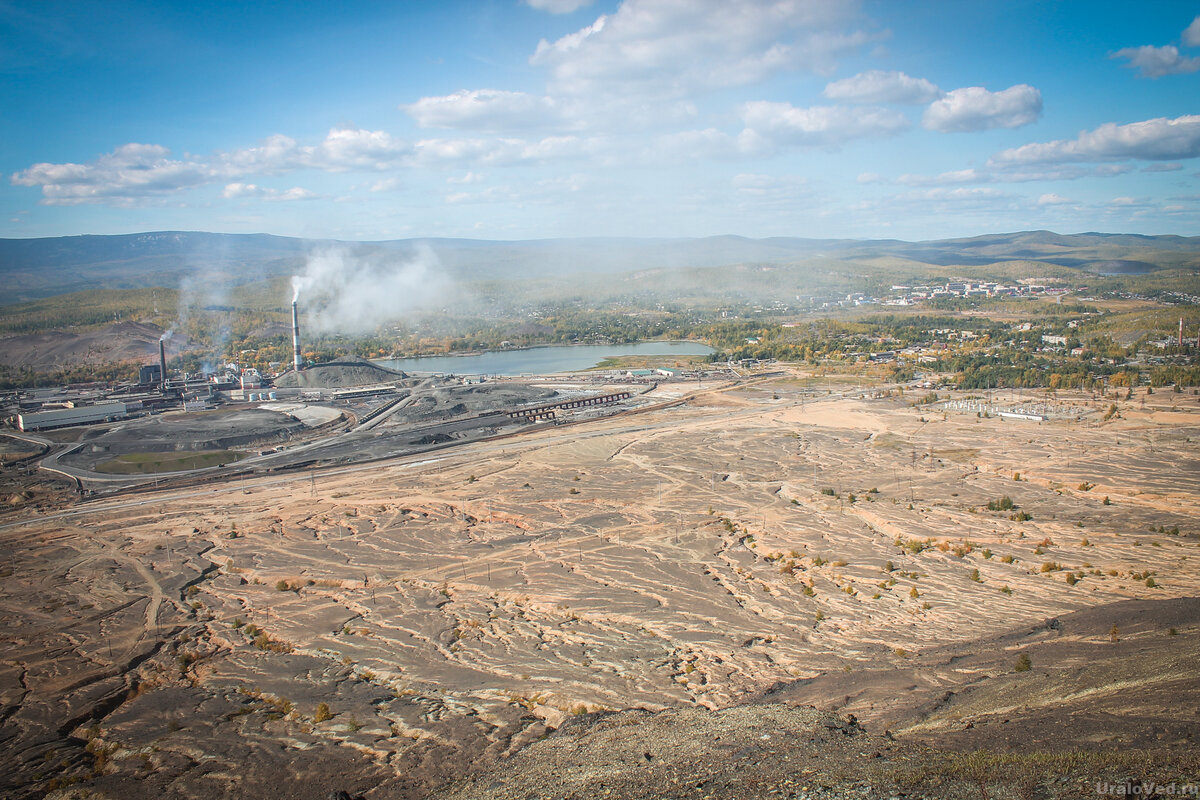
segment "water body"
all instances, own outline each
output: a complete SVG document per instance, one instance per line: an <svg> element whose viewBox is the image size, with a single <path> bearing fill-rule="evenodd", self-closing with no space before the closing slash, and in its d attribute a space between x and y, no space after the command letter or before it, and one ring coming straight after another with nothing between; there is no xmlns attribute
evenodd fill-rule
<svg viewBox="0 0 1200 800"><path fill-rule="evenodd" d="M527 374L550 374L584 370L596 365L605 358L628 355L649 356L664 355L664 366L669 366L669 357L685 355L708 355L714 351L706 345L693 342L665 342L654 341L629 344L599 345L547 346L516 350L492 351L466 356L435 356L377 361L381 366L413 373L450 373L464 375L482 374L487 375L516 376Z"/></svg>

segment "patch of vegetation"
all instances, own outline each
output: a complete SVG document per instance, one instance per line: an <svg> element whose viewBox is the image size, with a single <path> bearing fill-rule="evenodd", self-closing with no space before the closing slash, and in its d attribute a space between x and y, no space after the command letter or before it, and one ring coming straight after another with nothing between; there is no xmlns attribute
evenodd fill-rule
<svg viewBox="0 0 1200 800"><path fill-rule="evenodd" d="M106 474L131 475L149 475L207 468L233 463L247 456L246 454L228 450L211 450L207 451L187 451L153 452L123 454L111 460L102 462L95 467L95 471Z"/></svg>

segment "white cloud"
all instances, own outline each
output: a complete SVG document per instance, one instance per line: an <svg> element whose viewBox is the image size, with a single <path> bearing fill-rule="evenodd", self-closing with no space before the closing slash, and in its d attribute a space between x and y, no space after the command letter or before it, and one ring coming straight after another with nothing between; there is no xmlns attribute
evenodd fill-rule
<svg viewBox="0 0 1200 800"><path fill-rule="evenodd" d="M1037 201L1038 206L1057 205L1070 204L1075 202L1067 198L1061 196L1055 193L1048 193L1041 195Z"/></svg>
<svg viewBox="0 0 1200 800"><path fill-rule="evenodd" d="M290 201L316 199L317 195L306 189L295 187L285 190L279 190L246 183L235 182L226 185L222 193L223 198L229 199L254 198L270 201Z"/></svg>
<svg viewBox="0 0 1200 800"><path fill-rule="evenodd" d="M923 117L923 124L927 129L945 132L964 132L1003 128L1014 128L1029 124L1037 120L1042 110L1042 99L1039 91L1032 86L1020 84L998 92L991 92L982 87L969 87L953 90L929 106Z"/></svg>
<svg viewBox="0 0 1200 800"><path fill-rule="evenodd" d="M414 103L402 107L422 127L461 129L493 132L529 129L561 124L562 116L553 99L520 92L482 89L459 91L447 96L423 98Z"/></svg>
<svg viewBox="0 0 1200 800"><path fill-rule="evenodd" d="M1185 45L1196 47L1200 47L1200 15L1198 15L1182 33L1182 40Z"/></svg>
<svg viewBox="0 0 1200 800"><path fill-rule="evenodd" d="M712 128L697 130L686 130L660 136L655 140L655 147L644 155L643 161L647 163L666 161L695 161L709 159L723 159L735 157L739 154L739 146L736 138L720 130Z"/></svg>
<svg viewBox="0 0 1200 800"><path fill-rule="evenodd" d="M785 69L804 69L824 73L832 69L837 56L870 40L866 33L843 30L855 19L857 3L834 0L625 0L614 14L601 16L592 24L553 42L542 40L529 62L549 69L552 91L589 96L598 93L679 97L700 90L749 84Z"/></svg>
<svg viewBox="0 0 1200 800"><path fill-rule="evenodd" d="M129 143L86 164L65 163L61 164L39 163L13 175L10 180L14 185L42 187L44 205L74 205L90 203L125 205L147 198L172 194L180 190L206 184L212 180L212 170L205 164L194 159L178 160L170 158L168 149L158 145Z"/></svg>
<svg viewBox="0 0 1200 800"><path fill-rule="evenodd" d="M1166 163L1157 163L1148 165L1142 168L1141 172L1166 172L1181 171L1183 167L1182 163L1172 162Z"/></svg>
<svg viewBox="0 0 1200 800"><path fill-rule="evenodd" d="M371 185L369 190L374 193L386 192L393 191L401 187L402 184L399 178L395 177L385 178L375 182Z"/></svg>
<svg viewBox="0 0 1200 800"><path fill-rule="evenodd" d="M215 170L227 177L251 174L277 174L297 169L309 168L335 172L354 171L381 171L402 166L412 155L412 146L406 142L396 139L386 132L351 128L335 128L330 130L323 141L318 145L302 146L289 137L281 135L270 136L259 146L218 154L213 160Z"/></svg>
<svg viewBox="0 0 1200 800"><path fill-rule="evenodd" d="M972 188L937 188L901 193L898 197L914 200L933 201L953 200L958 201L974 201L1004 199L1012 199L1016 195L989 187L974 187Z"/></svg>
<svg viewBox="0 0 1200 800"><path fill-rule="evenodd" d="M1200 157L1200 115L1189 115L1171 119L1159 118L1122 125L1106 123L1091 131L1083 131L1074 139L1029 144L1002 151L991 158L990 163L997 165L1131 160L1171 160Z"/></svg>
<svg viewBox="0 0 1200 800"><path fill-rule="evenodd" d="M371 131L359 129L340 128L331 130L324 141L312 151L311 165L332 171L367 170L386 170L401 165L413 150L407 143L396 139L384 131Z"/></svg>
<svg viewBox="0 0 1200 800"><path fill-rule="evenodd" d="M988 181L988 176L975 169L965 169L954 171L944 172L935 176L930 176L915 174L905 174L897 178L896 182L903 185L915 186L938 185L950 185L983 182Z"/></svg>
<svg viewBox="0 0 1200 800"><path fill-rule="evenodd" d="M870 70L851 77L829 83L823 91L824 96L832 100L847 102L876 104L881 103L920 104L928 103L942 96L942 91L933 83L925 79L914 78L902 72L892 71Z"/></svg>
<svg viewBox="0 0 1200 800"><path fill-rule="evenodd" d="M1138 47L1124 48L1112 54L1110 58L1125 58L1129 63L1125 65L1130 68L1137 68L1139 77L1156 78L1171 75L1192 73L1200 70L1200 58L1192 57L1183 57L1175 46L1169 45L1158 47L1147 45Z"/></svg>
<svg viewBox="0 0 1200 800"><path fill-rule="evenodd" d="M583 7L590 5L593 0L523 0L526 4L535 9L545 11L554 14L564 14L573 12Z"/></svg>
<svg viewBox="0 0 1200 800"><path fill-rule="evenodd" d="M858 175L856 179L857 183L861 184L886 183L886 178L879 173L869 172L863 172Z"/></svg>
<svg viewBox="0 0 1200 800"><path fill-rule="evenodd" d="M902 114L888 109L869 107L821 106L797 108L788 103L756 101L743 106L743 119L747 127L742 136L742 142L755 141L767 145L788 145L822 147L835 147L849 140L861 138L877 138L891 136L909 127L909 120Z"/></svg>

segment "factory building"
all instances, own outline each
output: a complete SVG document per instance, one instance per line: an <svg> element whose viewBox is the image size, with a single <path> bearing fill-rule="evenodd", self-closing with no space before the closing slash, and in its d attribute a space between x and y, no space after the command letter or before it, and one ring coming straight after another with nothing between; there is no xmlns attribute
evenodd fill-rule
<svg viewBox="0 0 1200 800"><path fill-rule="evenodd" d="M139 378L138 383L143 386L162 383L162 376L160 364L147 365L141 366L139 370Z"/></svg>
<svg viewBox="0 0 1200 800"><path fill-rule="evenodd" d="M65 408L18 415L18 426L21 431L33 431L110 421L124 418L127 414L126 404L121 402L106 402L92 405Z"/></svg>

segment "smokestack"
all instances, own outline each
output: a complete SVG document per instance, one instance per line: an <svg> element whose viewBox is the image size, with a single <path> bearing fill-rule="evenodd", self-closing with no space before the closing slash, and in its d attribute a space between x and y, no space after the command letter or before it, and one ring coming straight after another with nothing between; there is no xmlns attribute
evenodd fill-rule
<svg viewBox="0 0 1200 800"><path fill-rule="evenodd" d="M1183 346L1183 332L1184 322L1182 316L1179 321L1178 342L1179 347L1182 348Z"/></svg>
<svg viewBox="0 0 1200 800"><path fill-rule="evenodd" d="M164 389L166 388L167 380L167 372L165 350L165 341L160 338L159 345L159 359L161 384Z"/></svg>
<svg viewBox="0 0 1200 800"><path fill-rule="evenodd" d="M298 317L297 301L293 300L292 305L293 337L294 359L294 368L298 373L302 367L302 362L300 336Z"/></svg>

